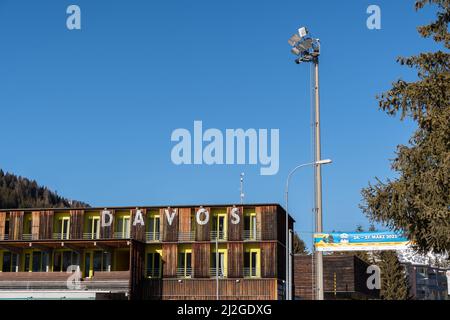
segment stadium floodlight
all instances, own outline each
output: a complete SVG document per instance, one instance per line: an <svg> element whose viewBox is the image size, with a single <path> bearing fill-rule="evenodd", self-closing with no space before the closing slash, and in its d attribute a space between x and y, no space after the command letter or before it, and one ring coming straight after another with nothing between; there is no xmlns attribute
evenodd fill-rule
<svg viewBox="0 0 450 320"><path fill-rule="evenodd" d="M302 27L298 29L298 33L301 38L305 37L308 33L308 31L306 27Z"/></svg>
<svg viewBox="0 0 450 320"><path fill-rule="evenodd" d="M301 39L301 38L298 34L294 34L288 41L289 44L294 47Z"/></svg>
<svg viewBox="0 0 450 320"><path fill-rule="evenodd" d="M294 55L300 57L294 61L298 64L302 62L310 62L316 60L320 53L320 44L319 39L312 38L309 33L306 27L299 28L297 33L292 36L288 41L292 48L291 51Z"/></svg>

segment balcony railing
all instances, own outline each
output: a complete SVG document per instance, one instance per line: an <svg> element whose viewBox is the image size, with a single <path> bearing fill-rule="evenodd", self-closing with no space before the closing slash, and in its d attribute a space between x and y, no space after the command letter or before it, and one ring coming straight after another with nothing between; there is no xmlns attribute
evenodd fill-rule
<svg viewBox="0 0 450 320"><path fill-rule="evenodd" d="M83 233L83 239L86 240L94 240L99 239L101 238L99 233Z"/></svg>
<svg viewBox="0 0 450 320"><path fill-rule="evenodd" d="M114 232L114 235L113 235L115 239L129 239L130 237L130 232Z"/></svg>
<svg viewBox="0 0 450 320"><path fill-rule="evenodd" d="M225 241L227 240L227 236L226 232L222 231L211 231L210 233L210 237L211 241L217 241L215 240L221 241Z"/></svg>
<svg viewBox="0 0 450 320"><path fill-rule="evenodd" d="M58 240L68 240L69 238L69 234L67 233L53 233L53 239Z"/></svg>
<svg viewBox="0 0 450 320"><path fill-rule="evenodd" d="M160 232L146 232L146 241L149 242L155 242L160 241Z"/></svg>
<svg viewBox="0 0 450 320"><path fill-rule="evenodd" d="M192 268L177 268L177 277L180 278L191 278L192 276Z"/></svg>
<svg viewBox="0 0 450 320"><path fill-rule="evenodd" d="M37 240L38 240L38 236L37 235L29 234L23 234L22 236L22 240L28 241Z"/></svg>
<svg viewBox="0 0 450 320"><path fill-rule="evenodd" d="M244 230L243 237L244 241L257 241L261 240L261 233L260 231L250 230Z"/></svg>
<svg viewBox="0 0 450 320"><path fill-rule="evenodd" d="M186 242L195 241L195 232L193 231L189 231L187 232L179 232L178 235L178 241L182 242Z"/></svg>
<svg viewBox="0 0 450 320"><path fill-rule="evenodd" d="M256 278L258 277L257 273L257 269L255 268L250 268L246 267L248 268L244 268L244 277L249 278Z"/></svg>
<svg viewBox="0 0 450 320"><path fill-rule="evenodd" d="M8 240L9 236L8 234L5 234L0 236L0 240Z"/></svg>
<svg viewBox="0 0 450 320"><path fill-rule="evenodd" d="M161 271L163 271L159 268L151 268L146 270L146 276L150 278L161 278Z"/></svg>
<svg viewBox="0 0 450 320"><path fill-rule="evenodd" d="M0 274L0 290L79 290L68 286L69 275L64 272L4 272ZM105 290L114 292L129 291L129 274L128 270L123 272L99 272L95 274L93 278L89 279L81 278L79 284L85 290L103 291Z"/></svg>
<svg viewBox="0 0 450 320"><path fill-rule="evenodd" d="M210 270L210 276L211 278L215 278L217 275L217 271L218 273L219 278L226 278L227 273L225 268L218 268L218 269L214 267L211 267Z"/></svg>

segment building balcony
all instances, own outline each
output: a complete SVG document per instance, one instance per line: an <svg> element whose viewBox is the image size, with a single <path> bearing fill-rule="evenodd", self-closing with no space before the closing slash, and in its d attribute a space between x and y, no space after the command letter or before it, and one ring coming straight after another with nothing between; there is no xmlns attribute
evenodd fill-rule
<svg viewBox="0 0 450 320"><path fill-rule="evenodd" d="M83 240L94 240L101 239L100 234L98 233L83 233L82 238L83 236Z"/></svg>
<svg viewBox="0 0 450 320"><path fill-rule="evenodd" d="M211 231L210 234L210 240L213 241L225 241L227 240L227 236L226 232L222 231Z"/></svg>
<svg viewBox="0 0 450 320"><path fill-rule="evenodd" d="M146 277L151 278L157 279L161 278L161 271L163 271L159 268L150 268L146 270Z"/></svg>
<svg viewBox="0 0 450 320"><path fill-rule="evenodd" d="M195 232L193 231L190 231L186 232L179 232L177 238L179 242L190 242L195 241Z"/></svg>
<svg viewBox="0 0 450 320"><path fill-rule="evenodd" d="M192 268L177 268L177 277L180 278L192 278Z"/></svg>
<svg viewBox="0 0 450 320"><path fill-rule="evenodd" d="M115 240L116 239L130 239L130 232L114 232L113 236Z"/></svg>
<svg viewBox="0 0 450 320"><path fill-rule="evenodd" d="M57 240L68 240L69 238L69 234L65 233L53 233L52 239Z"/></svg>
<svg viewBox="0 0 450 320"><path fill-rule="evenodd" d="M160 232L146 232L146 242L159 242L160 240Z"/></svg>
<svg viewBox="0 0 450 320"><path fill-rule="evenodd" d="M37 235L27 234L23 234L22 236L22 240L27 241L38 240L38 236Z"/></svg>
<svg viewBox="0 0 450 320"><path fill-rule="evenodd" d="M257 274L257 269L255 268L251 268L245 267L243 270L244 279L245 278L258 278L259 276Z"/></svg>
<svg viewBox="0 0 450 320"><path fill-rule="evenodd" d="M7 234L2 235L0 237L0 241L5 241L9 239L9 235Z"/></svg>
<svg viewBox="0 0 450 320"><path fill-rule="evenodd" d="M259 241L262 239L260 231L250 230L244 230L243 237L244 241Z"/></svg>
<svg viewBox="0 0 450 320"><path fill-rule="evenodd" d="M219 268L211 267L210 270L210 277L212 278L216 278L218 276L220 278L226 278L227 276L227 270L223 268Z"/></svg>

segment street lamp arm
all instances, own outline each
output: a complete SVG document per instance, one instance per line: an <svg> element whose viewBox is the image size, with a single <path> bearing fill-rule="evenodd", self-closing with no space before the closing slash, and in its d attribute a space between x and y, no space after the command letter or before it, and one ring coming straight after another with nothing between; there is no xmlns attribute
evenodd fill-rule
<svg viewBox="0 0 450 320"><path fill-rule="evenodd" d="M316 165L317 166L333 163L331 159L327 159L325 160L320 160L313 162L299 165L290 171L288 175L286 183L285 196L285 205L286 215L285 219L286 237L285 241L286 259L286 273L285 277L286 281L286 299L288 300L292 299L292 295L291 291L292 281L290 263L291 253L289 239L289 201L288 197L289 189L289 183L291 178L295 172L304 167Z"/></svg>

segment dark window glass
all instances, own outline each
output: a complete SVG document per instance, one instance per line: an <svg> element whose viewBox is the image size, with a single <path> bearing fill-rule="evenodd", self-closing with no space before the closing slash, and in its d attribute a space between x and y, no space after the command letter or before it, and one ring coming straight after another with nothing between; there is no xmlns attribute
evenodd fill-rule
<svg viewBox="0 0 450 320"><path fill-rule="evenodd" d="M93 264L94 272L97 271L102 271L102 252L100 251L95 251L94 254Z"/></svg>
<svg viewBox="0 0 450 320"><path fill-rule="evenodd" d="M245 252L244 257L244 268L250 268L250 252Z"/></svg>
<svg viewBox="0 0 450 320"><path fill-rule="evenodd" d="M155 253L154 263L154 267L159 273L160 263L161 257L159 253Z"/></svg>
<svg viewBox="0 0 450 320"><path fill-rule="evenodd" d="M85 254L85 269L84 267L85 273L85 277L89 277L89 273L91 268L91 256L90 252L89 252Z"/></svg>
<svg viewBox="0 0 450 320"><path fill-rule="evenodd" d="M24 270L25 272L29 272L30 270L30 257L31 257L29 253L27 253L25 254L24 263Z"/></svg>
<svg viewBox="0 0 450 320"><path fill-rule="evenodd" d="M11 268L12 261L11 252L4 252L3 254L2 271L5 272L10 272L12 271Z"/></svg>
<svg viewBox="0 0 450 320"><path fill-rule="evenodd" d="M6 220L5 223L4 235L7 235L5 236L9 235L9 220Z"/></svg>
<svg viewBox="0 0 450 320"><path fill-rule="evenodd" d="M251 255L251 262L252 266L251 273L252 276L256 276L256 270L257 258L257 254L256 252L252 252Z"/></svg>
<svg viewBox="0 0 450 320"><path fill-rule="evenodd" d="M47 267L49 259L49 254L47 252L43 252L42 254L41 265L41 271L45 272L47 271Z"/></svg>
<svg viewBox="0 0 450 320"><path fill-rule="evenodd" d="M191 268L191 253L187 253L186 255L187 263L186 261L186 266L187 268Z"/></svg>
<svg viewBox="0 0 450 320"><path fill-rule="evenodd" d="M178 268L184 268L185 264L185 254L183 253L179 253L178 262Z"/></svg>
<svg viewBox="0 0 450 320"><path fill-rule="evenodd" d="M16 272L16 268L19 269L17 268L18 264L18 256L19 258L18 254L12 254L12 267L11 271L14 272Z"/></svg>
<svg viewBox="0 0 450 320"><path fill-rule="evenodd" d="M68 268L71 264L72 266L72 252L68 251L64 251L63 253L63 257L62 270L63 272L67 271Z"/></svg>
<svg viewBox="0 0 450 320"><path fill-rule="evenodd" d="M38 272L42 271L41 268L41 252L33 252L32 267L32 271L34 272Z"/></svg>
<svg viewBox="0 0 450 320"><path fill-rule="evenodd" d="M250 221L251 217L249 216L245 216L244 219L244 230L250 230Z"/></svg>

